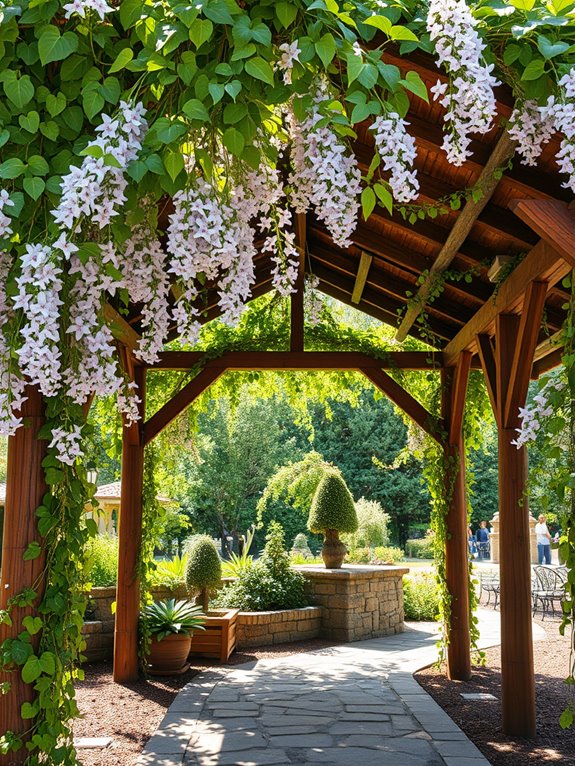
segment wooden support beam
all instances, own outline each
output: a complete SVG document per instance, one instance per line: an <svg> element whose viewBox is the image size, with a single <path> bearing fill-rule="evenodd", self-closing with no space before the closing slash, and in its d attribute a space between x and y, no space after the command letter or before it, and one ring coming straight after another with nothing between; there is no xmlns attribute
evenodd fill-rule
<svg viewBox="0 0 575 766"><path fill-rule="evenodd" d="M205 360L204 369L227 369L236 371L247 370L334 370L360 370L366 367L393 369L427 370L442 367L442 354L429 351L390 351L380 358L372 357L365 353L341 351L333 352L326 351L286 352L265 351L255 352L226 352L219 357ZM189 370L202 361L205 355L201 352L181 351L165 351L159 353L159 361L148 368L152 370Z"/></svg>
<svg viewBox="0 0 575 766"><path fill-rule="evenodd" d="M111 331L114 338L120 343L128 348L132 351L137 348L139 342L142 338L127 321L119 314L117 310L105 301L103 308L103 313L107 324Z"/></svg>
<svg viewBox="0 0 575 766"><path fill-rule="evenodd" d="M531 281L536 280L548 283L549 289L569 273L571 268L554 249L542 239L527 255L500 286L495 298L486 303L444 348L444 362L447 366L456 364L459 352L465 349L476 351L476 339L478 335L487 332L494 332L495 320L500 312L513 313L521 309L526 288Z"/></svg>
<svg viewBox="0 0 575 766"><path fill-rule="evenodd" d="M518 336L515 342L514 354L508 382L508 394L502 414L504 427L509 428L517 424L519 407L524 405L526 399L531 373L533 357L541 325L544 305L548 286L546 282L534 281L528 285L519 324Z"/></svg>
<svg viewBox="0 0 575 766"><path fill-rule="evenodd" d="M42 462L46 455L47 440L38 440L38 434L44 423L44 402L38 390L29 385L21 412L25 425L9 438L8 448L7 478L2 547L2 561L0 585L0 610L6 609L9 600L26 588L34 588L38 595L35 607L16 608L11 612L12 625L0 624L0 646L5 639L17 637L23 629L22 622L26 616L36 614L37 605L43 597L45 585L43 575L46 560L44 549L37 558L25 561L23 556L30 543L41 539L38 532L36 512L46 491ZM0 697L0 736L9 730L21 736L30 729L30 721L21 719L20 711L23 702L32 702L36 695L32 685L23 683L19 668L16 672L0 674L0 683L7 681L10 685L8 692ZM29 754L23 747L19 752L0 756L0 765L24 764ZM32 646L36 649L40 639L40 633L32 638Z"/></svg>
<svg viewBox="0 0 575 766"><path fill-rule="evenodd" d="M374 257L364 251L362 251L352 295L352 303L357 304L360 302L367 279L373 258Z"/></svg>
<svg viewBox="0 0 575 766"><path fill-rule="evenodd" d="M128 683L137 680L139 671L138 648L138 628L140 604L140 585L137 571L142 531L142 498L144 459L144 446L140 421L123 427L123 443L121 477L121 498L119 524L119 544L115 628L113 677L116 683ZM135 367L135 380L137 387L137 392L141 402L139 406L140 415L142 422L145 414L146 382L146 370L141 367Z"/></svg>
<svg viewBox="0 0 575 766"><path fill-rule="evenodd" d="M393 402L409 416L419 426L436 440L440 440L439 433L443 428L442 424L435 425L431 414L410 394L405 389L383 370L371 367L366 367L361 370L367 378Z"/></svg>
<svg viewBox="0 0 575 766"><path fill-rule="evenodd" d="M487 389L493 411L497 412L497 391L496 368L495 356L492 342L489 335L484 333L477 336L477 342L478 352L484 374Z"/></svg>
<svg viewBox="0 0 575 766"><path fill-rule="evenodd" d="M536 380L542 375L550 370L555 368L562 364L562 360L564 352L564 348L559 348L534 362L531 374L531 379Z"/></svg>
<svg viewBox="0 0 575 766"><path fill-rule="evenodd" d="M512 442L515 438L519 418L517 412L511 410L509 420L505 419L509 398L517 398L510 385L513 376L516 386L521 387L531 368L533 357L523 357L520 361L520 369L514 372L521 318L513 314L499 314L496 321L496 338L495 342L498 408L495 413L498 426L499 462L500 571L501 609L502 683L502 712L504 732L510 736L531 737L536 734L535 695L532 634L530 545L529 513L527 491L527 452L524 446L519 450Z"/></svg>
<svg viewBox="0 0 575 766"><path fill-rule="evenodd" d="M295 239L299 257L298 272L290 302L291 307L290 318L290 349L293 351L303 351L304 347L304 306L305 282L306 238L306 214L295 214Z"/></svg>
<svg viewBox="0 0 575 766"><path fill-rule="evenodd" d="M143 424L143 446L147 445L196 399L199 395L222 375L226 367L207 367L202 370L158 411Z"/></svg>
<svg viewBox="0 0 575 766"><path fill-rule="evenodd" d="M461 439L461 435L467 389L473 356L471 352L467 351L463 351L455 368L453 379L451 386L452 392L449 410L450 417L449 421L448 440L450 445L458 445Z"/></svg>
<svg viewBox="0 0 575 766"><path fill-rule="evenodd" d="M518 217L527 224L544 240L550 245L564 258L571 268L575 268L575 210L566 203L558 200L540 199L511 200L509 206Z"/></svg>
<svg viewBox="0 0 575 766"><path fill-rule="evenodd" d="M413 302L407 311L396 334L396 339L401 342L405 340L410 330L426 303L438 275L447 269L458 252L461 246L469 234L475 222L494 192L499 180L496 176L495 171L507 163L514 153L516 145L505 130L500 138L484 169L477 180L477 185L483 189L483 196L476 201L472 199L468 200L452 228L442 249L433 264L426 279L421 285Z"/></svg>
<svg viewBox="0 0 575 766"><path fill-rule="evenodd" d="M447 661L448 677L452 680L467 680L471 677L470 622L468 578L467 506L465 460L465 449L462 426L466 394L471 362L471 352L463 352L456 369L442 369L442 417L448 428L449 438L443 449L455 475L447 475L445 490L449 499L449 509L446 517L447 535L445 554L446 580L451 599Z"/></svg>

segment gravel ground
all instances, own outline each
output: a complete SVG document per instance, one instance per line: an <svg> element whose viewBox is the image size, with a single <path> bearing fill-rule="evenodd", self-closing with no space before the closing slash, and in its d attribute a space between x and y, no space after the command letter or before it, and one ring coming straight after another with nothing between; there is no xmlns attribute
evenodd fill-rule
<svg viewBox="0 0 575 766"><path fill-rule="evenodd" d="M451 682L434 667L425 669L415 675L416 680L438 703L463 730L494 766L531 766L549 764L560 766L575 766L575 729L562 730L559 724L559 717L569 700L574 700L572 688L563 683L568 671L570 641L568 636L562 638L558 631L559 622L547 619L539 623L546 631L546 639L534 642L534 657L536 684L537 718L537 737L532 740L507 738L502 732L501 721L501 648L488 649L486 653L487 662L485 667L474 669L470 682ZM465 701L459 694L469 692L484 692L493 694L497 700L487 701Z"/></svg>
<svg viewBox="0 0 575 766"><path fill-rule="evenodd" d="M547 619L539 624L546 630L547 638L534 644L537 702L537 737L533 740L509 740L501 731L500 687L500 648L487 650L487 667L475 668L470 682L449 682L444 674L432 667L417 673L415 677L481 750L493 766L530 766L551 764L559 766L575 766L575 729L563 731L558 724L559 715L573 694L563 680L567 674L570 638L559 636L558 622ZM112 683L111 662L86 665L86 680L77 686L77 700L80 711L85 717L77 720L74 727L75 736L109 736L113 738L113 746L105 750L82 750L79 758L85 766L132 766L147 740L154 732L177 693L193 677L209 664L193 666L183 677L142 680L134 684L121 687ZM320 649L334 644L317 639L312 641L283 645L233 654L228 663L232 665L270 657L278 657ZM493 701L463 701L461 692L489 692L497 698Z"/></svg>
<svg viewBox="0 0 575 766"><path fill-rule="evenodd" d="M113 744L110 748L79 751L79 758L84 766L132 766L149 738L153 734L179 690L192 678L211 664L195 665L183 676L171 678L152 678L128 685L120 686L113 683L111 661L85 665L85 680L76 685L76 697L81 716L74 724L74 737L89 737L108 736L113 738ZM304 642L293 643L234 653L227 664L234 665L261 659L286 656L333 646L334 642L317 639Z"/></svg>

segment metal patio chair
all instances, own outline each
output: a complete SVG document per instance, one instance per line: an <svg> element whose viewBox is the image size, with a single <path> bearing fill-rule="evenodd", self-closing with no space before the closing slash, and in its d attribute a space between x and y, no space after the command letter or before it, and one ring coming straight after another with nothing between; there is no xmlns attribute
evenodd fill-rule
<svg viewBox="0 0 575 766"><path fill-rule="evenodd" d="M560 567L554 567L546 565L538 565L533 568L535 580L532 590L533 610L534 615L540 606L542 613L542 621L550 611L554 617L556 614L556 609L555 605L558 604L560 614L562 614L562 604L565 597L565 586L567 578L567 572L566 568Z"/></svg>
<svg viewBox="0 0 575 766"><path fill-rule="evenodd" d="M487 595L487 604L489 606L491 599L492 594L494 598L493 608L495 609L498 606L500 591L499 573L489 572L482 573L480 575L480 590L481 588L480 597L483 590Z"/></svg>

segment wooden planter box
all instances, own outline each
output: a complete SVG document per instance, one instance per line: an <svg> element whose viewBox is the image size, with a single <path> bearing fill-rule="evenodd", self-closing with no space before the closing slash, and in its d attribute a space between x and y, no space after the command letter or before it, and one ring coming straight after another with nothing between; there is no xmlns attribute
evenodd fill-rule
<svg viewBox="0 0 575 766"><path fill-rule="evenodd" d="M200 657L215 658L222 662L226 662L236 646L236 625L239 609L210 611L206 617L205 630L194 632L191 647L190 657Z"/></svg>

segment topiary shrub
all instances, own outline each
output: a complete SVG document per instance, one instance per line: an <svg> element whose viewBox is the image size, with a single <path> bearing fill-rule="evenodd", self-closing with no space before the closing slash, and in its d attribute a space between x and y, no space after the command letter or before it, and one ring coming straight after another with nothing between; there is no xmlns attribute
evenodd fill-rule
<svg viewBox="0 0 575 766"><path fill-rule="evenodd" d="M405 619L417 621L431 621L435 620L439 612L439 593L436 579L434 574L427 572L424 572L411 576L404 577L403 587Z"/></svg>
<svg viewBox="0 0 575 766"><path fill-rule="evenodd" d="M191 539L188 550L188 558L186 568L186 584L189 589L199 591L199 595L196 598L196 603L201 604L203 611L207 613L210 591L220 585L222 574L221 561L216 547L212 539L206 535L199 535Z"/></svg>
<svg viewBox="0 0 575 766"><path fill-rule="evenodd" d="M309 546L307 536L303 533L298 533L294 539L290 553L292 557L297 556L301 557L304 559L313 559L313 554Z"/></svg>
<svg viewBox="0 0 575 766"><path fill-rule="evenodd" d="M308 520L308 528L315 533L323 532L325 540L322 550L322 556L327 568L340 568L346 553L346 547L339 539L339 533L354 533L358 527L358 521L354 501L341 475L333 471L328 471L320 482L313 499Z"/></svg>
<svg viewBox="0 0 575 766"><path fill-rule="evenodd" d="M236 608L246 611L267 611L298 608L308 605L308 600L304 591L305 580L302 574L291 569L289 556L284 547L284 530L278 522L272 522L269 527L263 554L250 568L240 573L236 581L224 587L216 600L216 605L227 608Z"/></svg>

